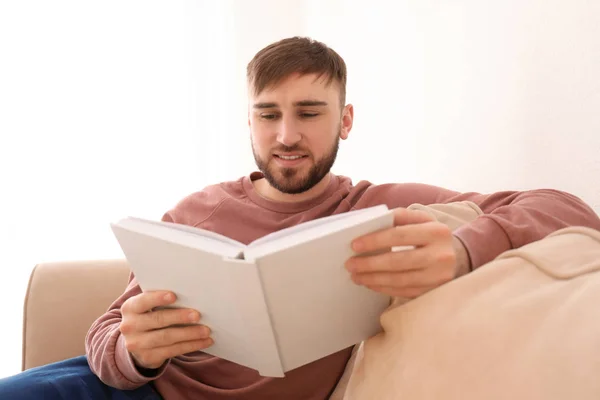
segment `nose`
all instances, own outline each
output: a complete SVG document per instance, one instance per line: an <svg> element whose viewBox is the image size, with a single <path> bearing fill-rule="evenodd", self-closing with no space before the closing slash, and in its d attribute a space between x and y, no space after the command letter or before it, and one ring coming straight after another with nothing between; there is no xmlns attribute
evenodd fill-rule
<svg viewBox="0 0 600 400"><path fill-rule="evenodd" d="M285 146L291 147L292 146L301 140L302 135L298 129L298 127L295 123L291 118L281 118L280 123L278 128L277 141Z"/></svg>

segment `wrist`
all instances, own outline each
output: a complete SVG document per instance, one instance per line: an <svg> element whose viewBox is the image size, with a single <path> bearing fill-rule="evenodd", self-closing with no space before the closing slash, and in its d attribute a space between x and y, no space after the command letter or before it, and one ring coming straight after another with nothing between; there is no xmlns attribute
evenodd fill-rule
<svg viewBox="0 0 600 400"><path fill-rule="evenodd" d="M453 235L453 246L456 256L456 269L455 278L457 278L467 274L472 270L471 262L469 254L461 240L457 237Z"/></svg>

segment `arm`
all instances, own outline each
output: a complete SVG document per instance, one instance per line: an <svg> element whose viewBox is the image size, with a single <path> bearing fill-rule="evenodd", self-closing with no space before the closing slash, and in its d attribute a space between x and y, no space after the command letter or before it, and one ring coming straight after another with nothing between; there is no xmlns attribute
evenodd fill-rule
<svg viewBox="0 0 600 400"><path fill-rule="evenodd" d="M202 349L210 345L210 340L205 339L209 332L199 325L190 327L175 327L179 324L196 323L196 319L190 319L190 309L152 311L157 307L175 302L174 296L171 300L159 299L149 292L143 293L135 277L131 274L127 288L121 296L113 302L107 311L92 324L85 339L86 353L91 370L104 382L111 386L121 389L134 389L160 377L164 372L170 361L170 357ZM203 203L198 201L191 207L189 203L197 198L190 198L180 206L164 214L163 221L193 224L190 216L202 215L206 210L201 207Z"/></svg>
<svg viewBox="0 0 600 400"><path fill-rule="evenodd" d="M108 311L94 322L87 334L85 342L86 353L91 370L104 382L111 386L125 390L137 388L159 377L163 372L167 364L150 375L145 375L138 369L125 345L124 339L119 328L122 320L121 307L126 300L142 292L134 277L131 274L129 283L124 293L110 306Z"/></svg>
<svg viewBox="0 0 600 400"><path fill-rule="evenodd" d="M175 293L159 290L153 290L130 296L124 302L120 298L114 306L93 325L89 332L86 344L91 369L105 382L111 386L123 389L132 389L161 376L172 358L180 355L202 350L212 345L209 328L198 323L201 315L195 310L177 307L165 307L173 304L176 299ZM123 297L127 297L128 291Z"/></svg>
<svg viewBox="0 0 600 400"><path fill-rule="evenodd" d="M453 232L465 248L469 257L472 269L478 268L507 250L520 247L543 238L554 231L571 226L583 226L600 230L600 217L580 199L568 193L556 190L546 189L523 191L503 191L490 194L462 193L430 185L412 184L394 184L373 186L367 190L355 207L383 202L391 208L407 207L413 204L421 204L425 205L466 201L471 201L479 206L484 213L475 220L458 228Z"/></svg>
<svg viewBox="0 0 600 400"><path fill-rule="evenodd" d="M564 192L553 190L534 190L521 192L501 192L489 195L465 195L481 207L484 214L475 220L457 229L454 234L462 242L469 256L472 270L492 260L505 251L523 246L543 238L553 232L571 226L583 226L600 230L600 218L593 210L577 197Z"/></svg>
<svg viewBox="0 0 600 400"><path fill-rule="evenodd" d="M561 228L576 225L600 229L600 218L580 200L569 194L551 190L543 190L524 192L503 192L485 195L471 193L461 194L443 189L422 185L398 185L390 187L397 198L414 205L418 204L427 205L468 201L478 204L483 214L470 221L453 229L423 211L407 209L405 204L388 201L388 206L394 208L394 227L376 232L357 239L352 243L355 251L377 254L364 257L351 257L346 264L352 279L356 283L395 297L414 298L451 280L466 274L507 250L519 247L540 239ZM398 246L415 246L410 250L396 252L391 249Z"/></svg>

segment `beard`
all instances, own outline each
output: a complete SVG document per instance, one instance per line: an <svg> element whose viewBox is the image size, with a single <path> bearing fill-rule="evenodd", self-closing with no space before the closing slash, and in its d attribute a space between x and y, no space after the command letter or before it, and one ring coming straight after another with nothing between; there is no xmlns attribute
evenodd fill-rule
<svg viewBox="0 0 600 400"><path fill-rule="evenodd" d="M256 165L270 185L277 190L286 194L299 194L307 191L319 183L330 171L335 162L339 146L340 137L338 136L329 151L322 157L313 163L305 174L298 168L281 168L275 165L272 159L265 160L258 155L252 142L252 149ZM273 152L286 152L303 151L299 146L285 146L281 145ZM309 152L309 157L312 157Z"/></svg>

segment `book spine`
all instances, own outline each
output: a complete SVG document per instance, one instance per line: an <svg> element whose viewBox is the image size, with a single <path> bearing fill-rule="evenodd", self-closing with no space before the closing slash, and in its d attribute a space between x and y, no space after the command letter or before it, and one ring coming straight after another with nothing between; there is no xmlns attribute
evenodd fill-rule
<svg viewBox="0 0 600 400"><path fill-rule="evenodd" d="M248 337L247 344L253 348L254 352L250 367L256 369L261 376L278 377L284 377L284 372L275 336L259 270L256 264L242 259L229 259L228 261L240 268L234 268L231 276L234 300L243 326Z"/></svg>

